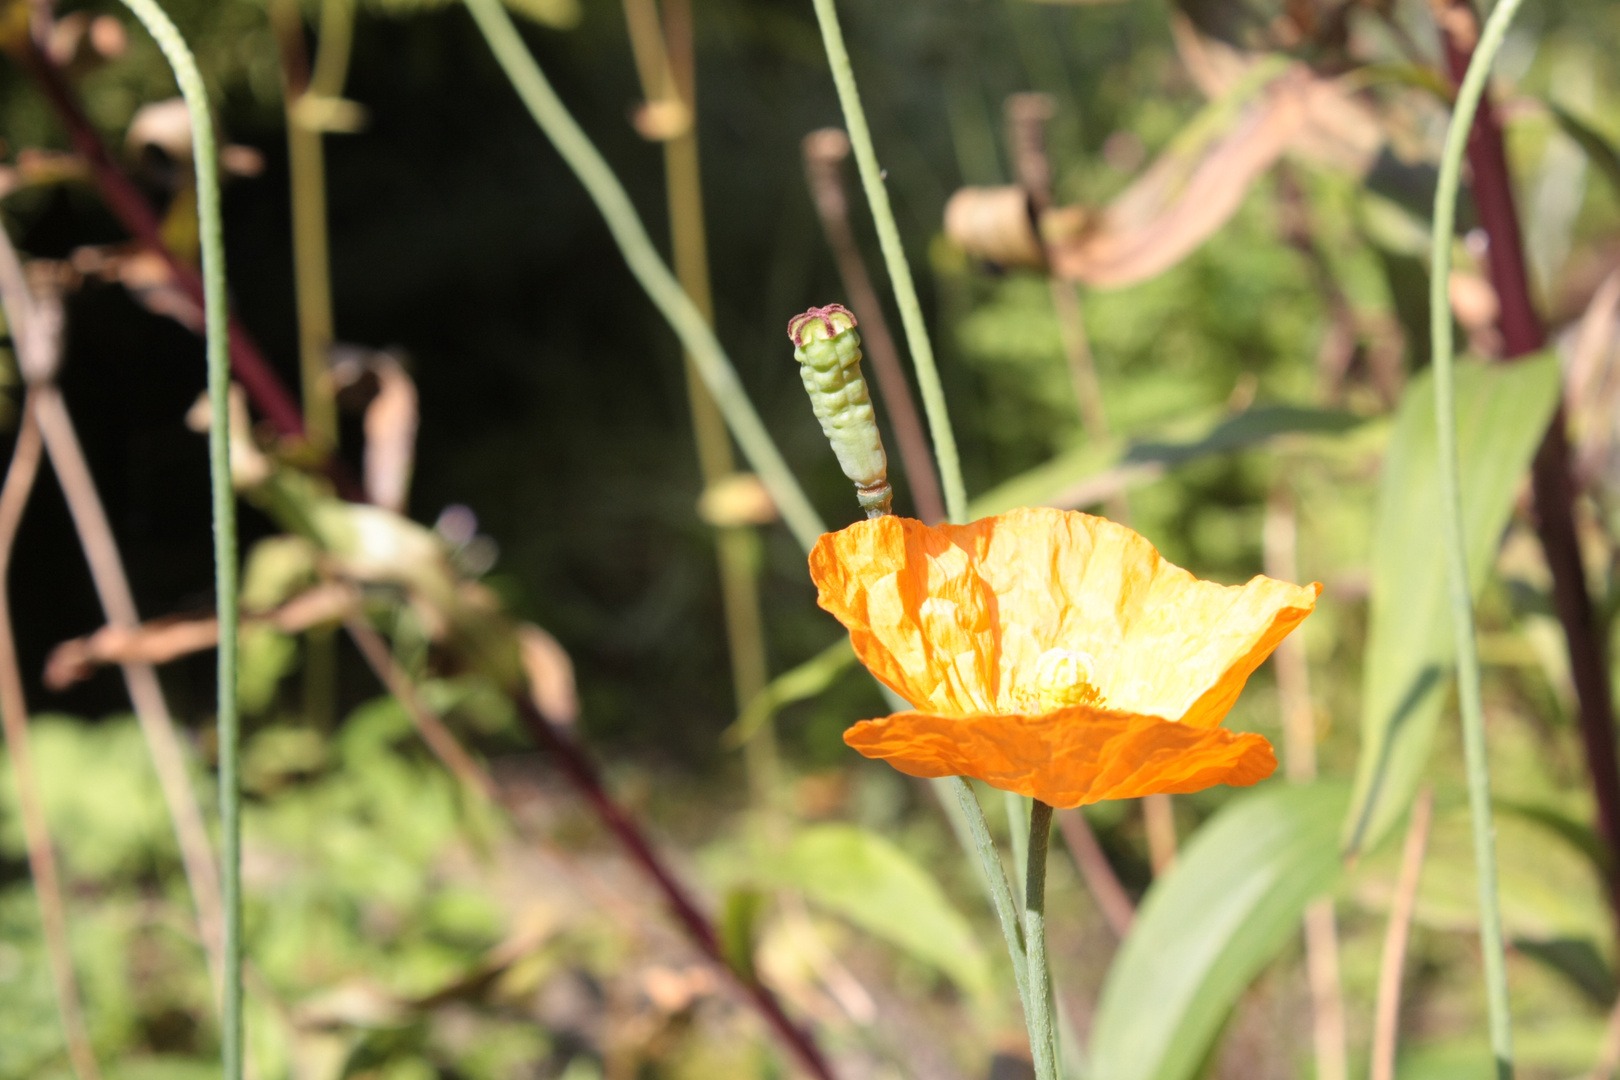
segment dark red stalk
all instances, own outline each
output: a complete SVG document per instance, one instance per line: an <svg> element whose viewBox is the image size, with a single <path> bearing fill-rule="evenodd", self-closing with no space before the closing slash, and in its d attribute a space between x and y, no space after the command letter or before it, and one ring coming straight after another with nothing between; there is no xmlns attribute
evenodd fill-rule
<svg viewBox="0 0 1620 1080"><path fill-rule="evenodd" d="M198 271L180 261L162 240L160 222L148 202L114 160L89 121L58 66L31 40L20 57L66 128L77 152L89 167L108 208L139 243L165 260L176 285L201 308L202 284ZM302 413L234 314L228 327L232 371L254 404L281 436L297 438L303 435Z"/></svg>
<svg viewBox="0 0 1620 1080"><path fill-rule="evenodd" d="M726 961L714 929L632 819L608 794L592 762L581 748L542 717L525 697L515 701L534 739L555 758L555 762L663 895L675 920L704 955L731 975L777 1035L809 1073L821 1080L834 1080L833 1072L810 1035L792 1022L771 990L756 978L741 977Z"/></svg>
<svg viewBox="0 0 1620 1080"><path fill-rule="evenodd" d="M1559 408L1533 462L1532 483L1537 531L1552 575L1554 607L1564 630L1579 707L1579 722L1597 806L1597 828L1612 856L1608 882L1611 903L1620 916L1620 814L1620 761L1617 757L1612 698L1603 631L1596 622L1585 579L1574 520L1574 489L1563 407ZM1511 361L1543 350L1547 339L1532 301L1501 128L1487 93L1480 105L1467 148L1474 204L1488 239L1489 268L1500 306L1499 326L1505 345L1505 358ZM1458 27L1479 26L1468 0L1450 0L1453 12L1467 12L1469 19L1441 19L1444 53L1453 82L1460 83L1472 56L1474 40L1459 40Z"/></svg>

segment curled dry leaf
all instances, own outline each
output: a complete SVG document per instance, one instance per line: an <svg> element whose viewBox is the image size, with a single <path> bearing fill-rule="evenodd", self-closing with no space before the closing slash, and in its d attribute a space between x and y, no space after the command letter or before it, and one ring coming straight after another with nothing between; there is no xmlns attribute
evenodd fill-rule
<svg viewBox="0 0 1620 1080"><path fill-rule="evenodd" d="M1382 139L1375 120L1338 82L1317 78L1301 65L1290 66L1268 80L1266 70L1257 64L1220 100L1210 106L1131 187L1102 212L1073 221L1059 218L1042 221L1055 273L1095 286L1118 288L1144 281L1172 267L1198 247L1237 211L1252 184L1288 150L1359 174L1370 168Z"/></svg>
<svg viewBox="0 0 1620 1080"><path fill-rule="evenodd" d="M1097 287L1122 288L1149 279L1177 264L1231 218L1254 183L1286 152L1357 176L1369 171L1383 144L1383 133L1375 116L1342 81L1317 77L1303 65L1283 65L1273 58L1250 59L1227 47L1205 41L1183 21L1176 26L1178 44L1199 86L1217 98L1119 198L1098 212L1078 207L1055 208L1041 215L1037 229L1024 187L963 188L946 205L945 232L971 256L1003 266L1050 267L1055 274Z"/></svg>
<svg viewBox="0 0 1620 1080"><path fill-rule="evenodd" d="M525 623L518 625L518 631L522 663L529 684L531 700L542 715L553 724L572 724L577 718L579 709L573 668L567 653L552 635L534 624Z"/></svg>
<svg viewBox="0 0 1620 1080"><path fill-rule="evenodd" d="M972 257L1000 266L1045 269L1046 258L1031 208L1028 192L1020 184L992 187L968 187L958 190L948 201L945 211L945 231L948 237Z"/></svg>
<svg viewBox="0 0 1620 1080"><path fill-rule="evenodd" d="M52 650L47 659L43 680L48 689L59 691L90 677L98 667L133 663L160 665L216 646L219 626L213 616L199 617L168 617L150 621L133 628L107 625L89 635L65 641ZM267 614L243 618L243 625L267 624L284 633L296 634L317 626L337 623L353 608L356 598L350 586L327 584L305 591Z"/></svg>

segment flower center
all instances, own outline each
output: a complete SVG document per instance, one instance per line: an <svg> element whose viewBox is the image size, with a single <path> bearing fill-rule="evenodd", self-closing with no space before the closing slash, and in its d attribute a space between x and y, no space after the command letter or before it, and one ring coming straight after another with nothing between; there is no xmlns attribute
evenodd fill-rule
<svg viewBox="0 0 1620 1080"><path fill-rule="evenodd" d="M1030 683L1016 688L1014 695L1020 708L1036 713L1043 713L1066 707L1098 703L1102 697L1093 682L1096 664L1094 658L1084 651L1058 648L1052 648L1037 657L1034 675Z"/></svg>

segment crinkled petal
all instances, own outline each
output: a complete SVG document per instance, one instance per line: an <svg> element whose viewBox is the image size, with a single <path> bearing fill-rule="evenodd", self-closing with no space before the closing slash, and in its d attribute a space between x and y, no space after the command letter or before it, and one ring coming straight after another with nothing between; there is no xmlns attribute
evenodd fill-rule
<svg viewBox="0 0 1620 1080"><path fill-rule="evenodd" d="M904 712L858 723L844 733L845 742L866 757L883 760L908 775L931 778L961 775L1062 808L1158 793L1191 793L1219 784L1247 787L1269 776L1278 764L1271 746L1261 735L1181 724L1156 717L1081 706L1040 715L988 714L960 718L920 712Z"/></svg>
<svg viewBox="0 0 1620 1080"><path fill-rule="evenodd" d="M1219 725L1255 668L1311 612L1320 589L1258 577L1239 587L1200 580L1163 559L1148 541L1124 526L1090 515L1039 508L1018 510L963 526L929 527L910 519L891 517L862 522L820 539L809 561L821 604L849 628L857 654L877 676L917 708L949 716L1013 712L1030 708L1024 695L1042 655L1053 648L1081 653L1095 663L1096 689L1114 711L1164 717L1199 727Z"/></svg>

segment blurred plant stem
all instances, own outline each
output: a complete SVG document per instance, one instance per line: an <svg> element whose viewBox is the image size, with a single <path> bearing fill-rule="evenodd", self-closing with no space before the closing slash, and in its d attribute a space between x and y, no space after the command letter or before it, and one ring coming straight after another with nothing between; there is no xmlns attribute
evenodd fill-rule
<svg viewBox="0 0 1620 1080"><path fill-rule="evenodd" d="M836 127L811 132L802 142L807 179L822 228L852 307L860 322L860 330L866 353L871 360L885 406L894 431L901 463L918 516L929 525L941 523L946 515L937 470L886 318L850 225L847 200L842 177L842 164L851 149L847 135Z"/></svg>
<svg viewBox="0 0 1620 1080"><path fill-rule="evenodd" d="M1025 1006L1027 1023L1037 1080L1059 1080L1057 1047L1052 1015L1052 985L1046 954L1045 916L1046 871L1053 807L1033 799L1030 812L1025 879L1024 932L1027 955L1029 989Z"/></svg>
<svg viewBox="0 0 1620 1080"><path fill-rule="evenodd" d="M140 619L115 538L69 413L55 383L62 353L64 315L60 299L49 285L37 292L30 288L21 260L8 232L0 228L0 299L14 343L19 370L27 385L30 414L55 471L108 624L127 630L138 629ZM184 751L153 666L136 662L121 665L127 690L153 763L187 877L217 1005L223 992L223 914L216 866L202 812L192 785Z"/></svg>
<svg viewBox="0 0 1620 1080"><path fill-rule="evenodd" d="M1135 915L1134 905L1115 873L1083 812L1077 807L1056 812L1056 819L1065 842L1088 888L1102 913L1117 937L1123 939L1130 929Z"/></svg>
<svg viewBox="0 0 1620 1080"><path fill-rule="evenodd" d="M154 668L149 663L133 662L120 664L126 687L150 754L175 834L197 915L199 932L217 997L224 992L223 908L217 867L204 818L191 783L184 750ZM57 387L42 381L35 389L37 417L50 458L75 526L107 624L128 632L140 628L140 618L117 545L70 416Z"/></svg>
<svg viewBox="0 0 1620 1080"><path fill-rule="evenodd" d="M217 715L223 875L223 918L224 942L221 1047L224 1080L241 1080L243 1072L240 782L239 721L237 695L238 629L238 563L235 496L230 467L228 398L232 372L228 347L229 322L216 145L205 81L181 35L155 0L122 0L154 38L174 72L189 112L197 192L210 421L209 452L214 544L216 607L219 629L217 679Z"/></svg>
<svg viewBox="0 0 1620 1080"><path fill-rule="evenodd" d="M41 457L41 437L34 410L33 393L24 398L18 435L0 494L0 718L14 780L29 869L40 910L41 929L68 1056L79 1080L99 1080L100 1072L87 1031L77 978L74 970L58 869L31 754L27 710L10 614L8 581L11 556L18 529L36 478ZM19 331L8 310L8 330L15 336Z"/></svg>
<svg viewBox="0 0 1620 1080"><path fill-rule="evenodd" d="M1620 760L1617 756L1611 677L1604 631L1598 624L1587 587L1575 522L1575 495L1564 408L1559 407L1533 462L1532 473L1535 525L1553 581L1553 604L1566 638L1584 748L1597 807L1596 828L1607 844L1612 868L1620 868ZM1532 300L1503 136L1482 79L1477 117L1466 134L1472 202L1489 241L1487 251L1490 276L1499 300L1499 325L1508 359L1536 354L1546 347L1545 335ZM1445 57L1453 80L1460 84L1482 45L1475 47L1470 30L1478 25L1471 6L1463 0L1445 0L1441 7L1447 17L1439 20ZM1606 883L1620 934L1620 869L1611 869ZM1498 4L1490 16L1495 21L1505 4Z"/></svg>
<svg viewBox="0 0 1620 1080"><path fill-rule="evenodd" d="M1370 1080L1395 1080L1396 1058L1403 969L1425 854L1433 808L1433 788L1424 788L1413 805L1395 894L1392 900L1380 964L1375 1006L1370 1072Z"/></svg>
<svg viewBox="0 0 1620 1080"><path fill-rule="evenodd" d="M1006 942L1020 1000L1028 1013L1029 975L1021 921L1008 881L981 805L970 781L959 776L932 781L950 817L959 842L965 851L978 856L985 885Z"/></svg>
<svg viewBox="0 0 1620 1080"><path fill-rule="evenodd" d="M1053 173L1046 147L1045 124L1055 115L1055 99L1045 93L1021 93L1010 95L1004 104L1009 155L1019 182L1028 197L1033 219L1037 222L1054 206ZM1048 283L1080 420L1092 440L1103 440L1110 432L1103 405L1101 388L1085 327L1078 285L1048 272ZM1109 516L1124 523L1125 519L1122 495L1109 505Z"/></svg>
<svg viewBox="0 0 1620 1080"><path fill-rule="evenodd" d="M1479 662L1468 574L1460 475L1455 394L1453 323L1448 293L1457 199L1463 160L1493 61L1522 0L1499 0L1485 25L1461 81L1445 143L1434 204L1429 299L1442 518L1457 661L1456 672L1472 823L1480 912L1480 929L1492 1051L1499 1080L1513 1076L1513 1045L1502 926L1498 896L1495 844ZM1568 493L1567 451L1558 464L1557 483ZM1608 771L1614 772L1612 733L1609 729ZM1509 307L1517 304L1503 297L1504 334ZM1543 490L1537 486L1538 504L1545 518L1552 508L1539 503ZM1476 203L1483 203L1478 191L1480 169L1475 165ZM1525 291L1526 310L1519 317L1534 320ZM1547 555L1557 574L1556 552L1550 548ZM1551 429L1561 437L1562 413ZM1536 476L1542 476L1542 454L1538 454ZM1501 293L1506 283L1498 272L1497 287ZM1517 333L1539 329L1534 322ZM1573 565L1578 576L1581 567L1577 556ZM1589 610L1584 630L1591 631Z"/></svg>
<svg viewBox="0 0 1620 1080"><path fill-rule="evenodd" d="M289 158L295 293L299 330L301 385L306 438L321 455L334 451L338 441L337 412L330 367L330 350L334 339L323 137L326 126L320 122L329 105L341 96L351 49L353 25L352 0L322 0L317 55L312 69L306 52L304 20L299 0L272 0L269 11L281 58Z"/></svg>
<svg viewBox="0 0 1620 1080"><path fill-rule="evenodd" d="M825 528L748 398L712 328L658 254L622 184L559 99L499 0L467 0L467 5L496 58L524 104L596 204L632 272L681 341L715 399L733 435L801 547L808 551Z"/></svg>
<svg viewBox="0 0 1620 1080"><path fill-rule="evenodd" d="M854 153L902 320L931 431L949 521L963 525L968 520L968 505L957 446L940 378L919 299L884 182L837 13L834 0L812 0Z"/></svg>
<svg viewBox="0 0 1620 1080"><path fill-rule="evenodd" d="M470 791L492 804L500 803L500 794L493 778L468 752L449 730L439 716L426 705L409 675L397 662L388 644L356 609L344 617L344 627L377 678L405 711L423 741L449 772Z"/></svg>
<svg viewBox="0 0 1620 1080"><path fill-rule="evenodd" d="M690 0L664 0L664 17L661 22L656 0L624 0L624 8L647 108L643 134L663 141L674 273L685 292L712 328L713 310L696 125L695 58ZM757 576L759 538L751 527L741 524L715 523L716 550L736 706L744 710L768 683L768 663ZM689 350L685 354L688 397L700 467L706 491L736 475L736 462L725 421ZM779 800L779 764L772 720L768 719L743 746L754 807L765 810ZM650 120L661 115L668 126L660 131Z"/></svg>
<svg viewBox="0 0 1620 1080"><path fill-rule="evenodd" d="M341 96L351 53L354 15L353 0L322 0L317 56L311 70L305 40L305 26L299 0L272 0L268 11L281 58L288 147L295 293L299 332L301 387L305 436L319 458L336 452L339 440L337 409L330 360L334 331L324 153L325 124L321 122ZM335 718L338 668L335 634L322 626L304 635L304 711L308 722L323 731L330 728Z"/></svg>
<svg viewBox="0 0 1620 1080"><path fill-rule="evenodd" d="M1317 1080L1346 1080L1348 1072L1345 1015L1334 902L1329 895L1312 901L1306 909L1304 924L1307 972L1313 1007L1313 1039ZM1310 694L1308 659L1302 634L1296 632L1285 637L1274 652L1274 666L1283 721L1285 772L1290 783L1311 784L1317 777L1315 717ZM1292 497L1285 482L1278 481L1268 502L1263 529L1263 571L1272 578L1292 582L1298 580L1297 517Z"/></svg>

